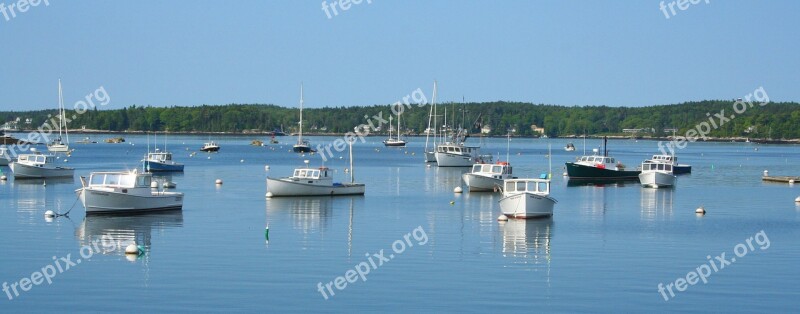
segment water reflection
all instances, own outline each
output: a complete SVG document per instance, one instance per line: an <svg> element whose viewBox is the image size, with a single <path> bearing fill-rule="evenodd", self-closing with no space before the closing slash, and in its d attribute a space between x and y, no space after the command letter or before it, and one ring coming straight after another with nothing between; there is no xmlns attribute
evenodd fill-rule
<svg viewBox="0 0 800 314"><path fill-rule="evenodd" d="M432 162L430 167L426 167L425 185L427 190L433 192L452 192L455 186L462 186L462 175L471 169L467 167L438 167ZM429 174L433 172L433 176Z"/></svg>
<svg viewBox="0 0 800 314"><path fill-rule="evenodd" d="M600 187L623 187L633 185L639 186L639 179L614 180L594 179L589 180L585 179L580 180L568 179L567 183L567 187L593 186Z"/></svg>
<svg viewBox="0 0 800 314"><path fill-rule="evenodd" d="M502 251L505 257L519 258L519 262L526 264L531 263L538 264L544 262L549 263L551 258L551 249L550 244L552 236L553 226L553 218L547 218L545 219L511 219L505 222L500 222L500 231L502 232L503 240Z"/></svg>
<svg viewBox="0 0 800 314"><path fill-rule="evenodd" d="M151 246L151 239L153 231L161 231L172 228L183 227L183 212L178 210L154 213L131 215L88 215L76 231L76 236L82 246L93 246L94 241L98 241L101 254L124 255L126 246L134 241L145 249L145 254L149 253Z"/></svg>
<svg viewBox="0 0 800 314"><path fill-rule="evenodd" d="M326 196L319 196L317 197L286 197L268 198L266 201L266 209L268 221L270 217L289 215L291 216L292 226L294 229L301 230L305 233L312 233L327 230L331 217L331 208L334 197Z"/></svg>
<svg viewBox="0 0 800 314"><path fill-rule="evenodd" d="M672 217L673 211L673 207L674 189L659 189L643 188L641 191L641 219L644 221L664 220Z"/></svg>

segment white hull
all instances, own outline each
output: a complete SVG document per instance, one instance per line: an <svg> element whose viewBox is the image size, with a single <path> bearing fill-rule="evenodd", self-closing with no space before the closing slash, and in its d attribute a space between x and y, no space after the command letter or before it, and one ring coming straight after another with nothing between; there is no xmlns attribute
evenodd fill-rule
<svg viewBox="0 0 800 314"><path fill-rule="evenodd" d="M475 160L472 156L468 155L455 154L436 152L435 157L438 167L470 167L477 162Z"/></svg>
<svg viewBox="0 0 800 314"><path fill-rule="evenodd" d="M183 201L183 193L171 192L156 192L151 195L143 196L124 193L98 190L84 189L80 189L79 192L80 199L86 209L86 213L120 213L143 212L163 210L173 210L182 209Z"/></svg>
<svg viewBox="0 0 800 314"><path fill-rule="evenodd" d="M326 185L318 185L295 182L291 182L279 179L267 178L267 193L271 193L271 196L275 197L288 196L321 196L344 195L361 195L365 194L365 185L357 183L344 183L330 186Z"/></svg>
<svg viewBox="0 0 800 314"><path fill-rule="evenodd" d="M547 217L552 216L554 206L556 202L555 200L549 197L526 192L505 197L500 200L499 203L503 214L510 218L530 218Z"/></svg>
<svg viewBox="0 0 800 314"><path fill-rule="evenodd" d="M674 175L660 172L643 172L639 174L639 179L643 187L650 187L654 188L667 187L671 187L675 185L675 181L676 177Z"/></svg>
<svg viewBox="0 0 800 314"><path fill-rule="evenodd" d="M14 178L50 178L69 177L73 177L74 173L74 168L61 168L63 167L49 168L38 167L17 163L15 162L10 165Z"/></svg>
<svg viewBox="0 0 800 314"><path fill-rule="evenodd" d="M425 158L425 162L436 162L436 159L435 152L431 151L432 152L425 152L424 154Z"/></svg>
<svg viewBox="0 0 800 314"><path fill-rule="evenodd" d="M474 173L466 173L462 175L462 177L470 192L490 192L502 189L504 180L501 178L495 178L473 174Z"/></svg>
<svg viewBox="0 0 800 314"><path fill-rule="evenodd" d="M60 144L54 144L52 145L48 145L48 151L51 152L58 153L62 153L60 152L66 153L70 150L68 145Z"/></svg>

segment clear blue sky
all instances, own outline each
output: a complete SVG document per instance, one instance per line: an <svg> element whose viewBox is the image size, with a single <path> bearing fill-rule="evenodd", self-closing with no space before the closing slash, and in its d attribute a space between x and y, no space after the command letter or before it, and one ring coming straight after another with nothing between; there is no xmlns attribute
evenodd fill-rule
<svg viewBox="0 0 800 314"><path fill-rule="evenodd" d="M110 109L135 104L161 106L242 103L268 103L296 107L302 80L308 107L388 104L421 87L429 98L434 78L439 81L439 100L497 101L501 100L570 105L639 106L708 99L733 99L764 85L772 101L800 101L800 26L800 1L703 1L667 19L655 0L603 1L412 1L367 0L329 19L317 1L84 1L50 0L50 6L33 7L8 21L0 14L0 111L54 108L57 103L57 79L62 78L67 107L102 84L111 96ZM1 0L7 7L13 0Z"/></svg>

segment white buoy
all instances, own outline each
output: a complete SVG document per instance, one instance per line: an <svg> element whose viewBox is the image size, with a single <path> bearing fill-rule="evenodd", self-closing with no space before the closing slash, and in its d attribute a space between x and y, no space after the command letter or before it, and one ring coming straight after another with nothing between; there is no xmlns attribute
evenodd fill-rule
<svg viewBox="0 0 800 314"><path fill-rule="evenodd" d="M429 168L431 167L431 164L427 164L426 167Z"/></svg>
<svg viewBox="0 0 800 314"><path fill-rule="evenodd" d="M796 203L800 203L800 196L798 196L795 200Z"/></svg>
<svg viewBox="0 0 800 314"><path fill-rule="evenodd" d="M0 175L0 180L5 181L7 180L7 176L3 175L1 177Z"/></svg>
<svg viewBox="0 0 800 314"><path fill-rule="evenodd" d="M130 244L126 247L125 252L127 254L134 254L138 255L140 252L139 247L135 244L137 243L133 243L131 244Z"/></svg>
<svg viewBox="0 0 800 314"><path fill-rule="evenodd" d="M150 187L153 188L158 188L158 182L156 181L152 181Z"/></svg>
<svg viewBox="0 0 800 314"><path fill-rule="evenodd" d="M240 163L244 163L244 159L242 159L241 158Z"/></svg>
<svg viewBox="0 0 800 314"><path fill-rule="evenodd" d="M207 159L210 160L211 158L211 156L208 156Z"/></svg>
<svg viewBox="0 0 800 314"><path fill-rule="evenodd" d="M45 180L44 182L43 180L43 186L46 186L47 185Z"/></svg>
<svg viewBox="0 0 800 314"><path fill-rule="evenodd" d="M349 168L345 168L344 171L345 173L349 173Z"/></svg>
<svg viewBox="0 0 800 314"><path fill-rule="evenodd" d="M224 182L220 179L216 179L215 184L220 185L224 184L222 183Z"/></svg>
<svg viewBox="0 0 800 314"><path fill-rule="evenodd" d="M162 186L164 187L162 188L172 189L176 188L176 183L172 182L164 182Z"/></svg>
<svg viewBox="0 0 800 314"><path fill-rule="evenodd" d="M795 183L795 180L794 179L790 179L788 183L791 185Z"/></svg>
<svg viewBox="0 0 800 314"><path fill-rule="evenodd" d="M266 194L266 198L271 198L273 197L273 193L271 192L267 192Z"/></svg>
<svg viewBox="0 0 800 314"><path fill-rule="evenodd" d="M703 215L707 212L706 211L703 206L701 206L697 208L695 212L698 214Z"/></svg>
<svg viewBox="0 0 800 314"><path fill-rule="evenodd" d="M64 159L63 161L64 163L68 163L68 159Z"/></svg>
<svg viewBox="0 0 800 314"><path fill-rule="evenodd" d="M563 176L568 176L568 173L567 172L563 172Z"/></svg>
<svg viewBox="0 0 800 314"><path fill-rule="evenodd" d="M51 210L47 210L44 215L47 218L51 218L55 217L55 212Z"/></svg>
<svg viewBox="0 0 800 314"><path fill-rule="evenodd" d="M456 193L461 193L463 192L463 188L462 190L461 186L458 186L454 188L453 192Z"/></svg>
<svg viewBox="0 0 800 314"><path fill-rule="evenodd" d="M270 170L270 166L269 165L265 165L265 171L269 171Z"/></svg>
<svg viewBox="0 0 800 314"><path fill-rule="evenodd" d="M764 170L763 172L763 176L766 177L767 177L769 172L767 171L769 170Z"/></svg>
<svg viewBox="0 0 800 314"><path fill-rule="evenodd" d="M499 221L508 221L509 219L506 215L502 214L496 219Z"/></svg>

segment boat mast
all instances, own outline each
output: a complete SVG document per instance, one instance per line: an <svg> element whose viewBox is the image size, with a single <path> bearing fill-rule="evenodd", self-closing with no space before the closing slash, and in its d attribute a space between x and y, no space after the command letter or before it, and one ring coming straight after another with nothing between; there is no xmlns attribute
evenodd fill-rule
<svg viewBox="0 0 800 314"><path fill-rule="evenodd" d="M352 141L348 141L349 147L349 153L350 165L350 169L351 183L354 183L354 177L353 160L353 156L352 147L353 141L351 140Z"/></svg>
<svg viewBox="0 0 800 314"><path fill-rule="evenodd" d="M59 145L61 142L62 131L63 117L63 112L62 114L63 106L63 99L62 90L61 79L59 79L58 82L58 98L59 96L58 102L59 106L58 110L59 122L58 127L59 135L59 139L58 137Z"/></svg>
<svg viewBox="0 0 800 314"><path fill-rule="evenodd" d="M303 83L301 83L300 98L300 114L299 129L298 144L302 144L302 133L303 127L302 129L303 119L303 107L304 103L303 92Z"/></svg>
<svg viewBox="0 0 800 314"><path fill-rule="evenodd" d="M507 132L507 147L506 162L507 162L511 161L509 160L510 142L510 132Z"/></svg>

